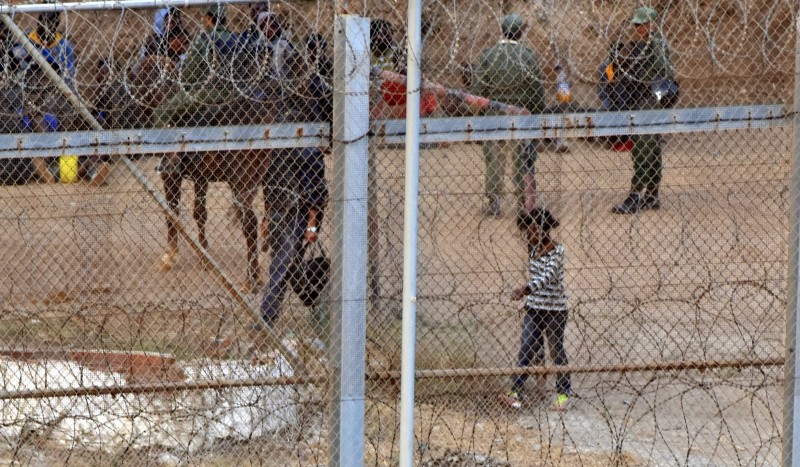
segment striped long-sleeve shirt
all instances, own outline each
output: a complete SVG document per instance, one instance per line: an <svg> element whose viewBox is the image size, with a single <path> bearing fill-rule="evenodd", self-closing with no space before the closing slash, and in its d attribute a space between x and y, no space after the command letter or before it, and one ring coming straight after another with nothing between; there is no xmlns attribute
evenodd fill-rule
<svg viewBox="0 0 800 467"><path fill-rule="evenodd" d="M535 249L530 255L529 262L530 279L528 283L528 294L525 298L525 305L526 309L549 311L568 311L567 300L564 288L564 247L560 244L540 257L536 257Z"/></svg>

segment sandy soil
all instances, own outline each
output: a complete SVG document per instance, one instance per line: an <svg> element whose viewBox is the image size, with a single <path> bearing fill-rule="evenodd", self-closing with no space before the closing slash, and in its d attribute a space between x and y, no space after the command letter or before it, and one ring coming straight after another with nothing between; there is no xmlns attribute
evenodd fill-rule
<svg viewBox="0 0 800 467"><path fill-rule="evenodd" d="M557 233L569 253L567 285L573 309L566 342L574 365L721 360L758 360L782 356L790 133L786 129L670 138L666 147L662 210L628 217L612 215L608 208L624 196L630 172L628 156L589 142L573 142L570 154L543 151L537 164L540 200L563 221ZM82 184L5 187L0 195L6 277L0 285L3 308L0 339L4 346L105 346L173 351L186 356L202 351L201 343L222 336L241 335L249 319L185 247L173 271L161 272L155 268L163 248L164 221L156 208L121 165L115 167L109 186L94 190ZM575 389L581 399L563 418L545 411L546 402L533 402L520 413L504 413L494 403L494 396L505 387L505 378L427 380L419 383L419 433L423 458L433 459L447 449L476 453L522 466L533 452L536 462L572 463L572 455L591 465L594 460L632 464L775 463L779 457L781 369L574 375ZM513 225L512 196L507 196L503 218L482 218L482 158L479 144L455 144L424 150L421 156L418 330L418 364L422 369L513 366L519 330L518 306L505 297L524 278L524 246ZM393 317L399 310L402 221L402 150L373 148L379 179L381 301L370 329L371 369L399 369L398 326ZM243 243L229 216L230 195L225 185L215 185L209 199L211 252L233 278L244 278ZM370 394L370 417L383 414L370 426L371 454L379 465L389 462L397 420L395 392L378 386ZM282 322L283 333L307 334L306 311L291 299ZM153 178L155 160L142 158L139 166ZM183 200L191 206L190 189ZM255 306L259 295L247 298Z"/></svg>
<svg viewBox="0 0 800 467"><path fill-rule="evenodd" d="M715 360L757 361L783 356L791 135L790 129L669 137L666 148L661 210L628 217L612 215L608 209L626 194L630 172L629 156L586 141L573 142L570 154L543 151L537 164L540 201L563 221L557 234L567 249L571 315L566 344L575 366ZM0 189L0 226L5 275L0 284L0 346L101 347L169 351L187 359L199 354L215 339L243 336L251 318L181 244L181 254L172 272L156 270L164 245L164 219L156 206L121 165L116 165L108 187L33 184ZM782 368L772 367L679 372L575 374L577 404L563 416L545 411L547 401L534 399L516 414L499 409L494 398L508 383L501 377L420 381L417 407L419 460L439 466L455 455L465 465L508 462L512 465L645 465L778 464L780 457ZM481 217L483 164L480 145L456 143L423 150L421 157L417 361L419 368L507 367L514 364L519 330L518 305L506 299L510 290L524 281L524 246L514 227L512 194L506 197L503 218ZM787 102L790 96L793 37L788 5L691 6L687 1L674 9L668 30L685 93L681 105ZM399 323L402 256L403 150L372 148L378 175L376 206L380 228L380 299L371 310L368 364L371 369L399 370ZM605 38L627 14L630 4L573 1L533 27L527 39L540 51L548 80L554 79L550 65L560 59L570 65L579 101L593 106L592 73L605 52ZM500 2L430 2L425 11L440 31L427 39L426 77L457 86L460 63L473 61L484 45L495 40L491 19L499 16ZM275 446L273 461L305 466L325 459L323 406L312 406L309 427L242 446L228 446L190 461L225 466L232 460L263 464L265 453L259 446ZM123 61L135 53L150 12L129 13L122 28L113 26L116 12L81 16L73 36L81 55L81 92L90 97L93 87L92 60L113 50ZM367 424L367 458L370 465L394 465L396 459L399 412L394 384L369 386ZM216 184L209 195L211 252L238 284L244 279L243 240L230 215L230 192ZM305 1L286 10L300 38L314 26L329 34L328 12ZM285 334L310 335L306 310L291 297L279 328ZM368 14L403 20L404 5L366 1ZM542 2L505 3L533 19ZM140 169L155 180L155 159L140 159ZM151 453L131 453L126 463L152 462ZM190 225L191 189L184 196L183 219ZM65 457L57 450L36 463ZM252 307L261 298L255 293L246 297Z"/></svg>

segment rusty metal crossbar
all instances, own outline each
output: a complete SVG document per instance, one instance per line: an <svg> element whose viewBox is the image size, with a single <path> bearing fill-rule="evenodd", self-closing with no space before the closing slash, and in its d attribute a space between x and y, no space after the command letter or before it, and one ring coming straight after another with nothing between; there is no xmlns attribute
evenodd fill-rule
<svg viewBox="0 0 800 467"><path fill-rule="evenodd" d="M422 143L519 139L568 138L583 138L639 134L671 134L748 129L787 127L792 124L792 117L783 105L767 105L691 108L660 110L571 113L557 114L440 118L422 120L420 139ZM382 120L373 122L372 131L382 142L395 144L405 142L405 120Z"/></svg>
<svg viewBox="0 0 800 467"><path fill-rule="evenodd" d="M328 145L329 123L293 123L289 124L252 125L125 130L81 131L54 133L34 133L0 134L0 158L23 157L55 157L63 155L97 155L126 156L141 154L159 154L173 152L229 151L305 147L324 147Z"/></svg>
<svg viewBox="0 0 800 467"><path fill-rule="evenodd" d="M461 378L507 376L524 374L533 375L549 375L561 372L580 373L616 373L681 371L694 370L701 371L728 368L755 368L785 365L785 360L782 356L758 359L715 360L697 361L674 361L619 365L589 365L551 366L438 369L421 369L415 371L415 379L446 378ZM270 386L311 385L324 384L331 377L326 374L228 380L213 380L197 382L159 382L155 384L144 383L121 386L93 386L39 389L16 391L0 391L0 400L27 399L37 399L55 397L71 397L126 394L146 394L242 387ZM399 371L370 371L365 374L365 381L392 381L399 380L401 375Z"/></svg>

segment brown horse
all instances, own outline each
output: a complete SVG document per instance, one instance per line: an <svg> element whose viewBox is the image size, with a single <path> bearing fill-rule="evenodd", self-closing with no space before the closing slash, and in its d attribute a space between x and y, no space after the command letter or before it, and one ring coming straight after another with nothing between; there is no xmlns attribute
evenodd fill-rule
<svg viewBox="0 0 800 467"><path fill-rule="evenodd" d="M163 169L160 174L163 184L166 201L175 214L179 214L181 204L182 182L185 178L193 183L194 193L193 217L196 222L199 244L208 250L209 244L206 232L208 213L206 205L209 182L226 182L231 189L236 218L244 235L247 260L247 278L242 288L249 293L262 285L262 274L258 258L258 239L257 218L252 206L254 198L259 191L269 165L272 150L242 150L238 151L213 151L197 153L173 153L164 155L160 165ZM125 81L108 88L111 95L115 95L120 104L113 106L121 110L109 124L113 127L140 127L148 125L154 109L178 90L178 69L164 56L150 56L140 63L137 72L123 77ZM272 114L266 104L244 100L208 109L202 115L190 116L195 124L205 125L269 123ZM179 232L174 222L167 215L167 248L160 261L159 270L166 271L171 270L177 260Z"/></svg>

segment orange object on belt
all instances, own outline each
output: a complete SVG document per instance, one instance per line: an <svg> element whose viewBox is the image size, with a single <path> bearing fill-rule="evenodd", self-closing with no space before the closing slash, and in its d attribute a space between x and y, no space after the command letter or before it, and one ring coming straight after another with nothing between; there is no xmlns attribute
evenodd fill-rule
<svg viewBox="0 0 800 467"><path fill-rule="evenodd" d="M614 67L612 63L610 63L606 66L605 71L606 77L608 82L613 82L614 80Z"/></svg>
<svg viewBox="0 0 800 467"><path fill-rule="evenodd" d="M407 97L407 88L404 83L400 83L388 81L384 81L381 86L382 95L386 104L393 107L400 106L406 107ZM438 102L434 93L423 90L420 99L420 116L425 117L433 113L438 106ZM405 117L405 109L403 109L402 116Z"/></svg>

